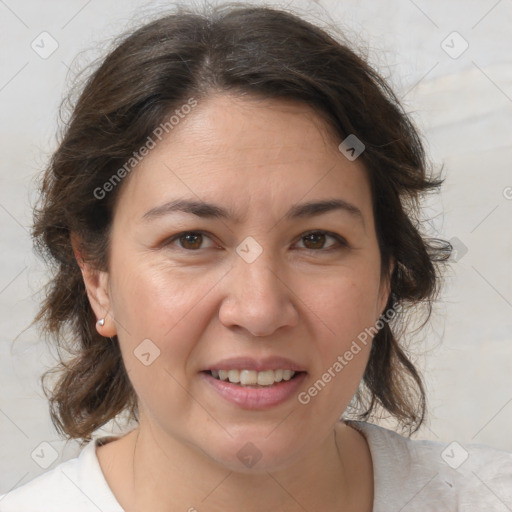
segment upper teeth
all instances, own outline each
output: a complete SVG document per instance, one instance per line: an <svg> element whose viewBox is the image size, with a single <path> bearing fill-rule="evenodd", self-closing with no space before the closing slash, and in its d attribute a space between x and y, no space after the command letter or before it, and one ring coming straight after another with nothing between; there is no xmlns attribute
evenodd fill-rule
<svg viewBox="0 0 512 512"><path fill-rule="evenodd" d="M258 372L253 370L241 370L233 369L231 370L211 370L212 376L224 381L228 380L232 383L239 383L242 385L272 385L283 380L287 381L291 379L295 373L294 371L286 369L268 370Z"/></svg>

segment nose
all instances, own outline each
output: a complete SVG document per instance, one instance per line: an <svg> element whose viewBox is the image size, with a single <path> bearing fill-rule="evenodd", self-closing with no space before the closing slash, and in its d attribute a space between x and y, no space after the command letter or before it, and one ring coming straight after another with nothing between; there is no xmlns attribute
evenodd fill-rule
<svg viewBox="0 0 512 512"><path fill-rule="evenodd" d="M248 263L238 256L224 284L226 288L226 295L220 307L219 316L221 322L227 327L231 328L236 327L243 328L255 336L267 336L271 335L280 328L296 326L298 322L298 312L295 306L295 296L286 275L278 270L279 266L274 264L264 251L255 261Z"/></svg>

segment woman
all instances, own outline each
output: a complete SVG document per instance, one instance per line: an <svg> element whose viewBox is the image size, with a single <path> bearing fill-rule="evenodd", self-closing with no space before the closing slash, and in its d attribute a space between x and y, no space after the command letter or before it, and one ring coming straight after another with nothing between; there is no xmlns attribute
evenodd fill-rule
<svg viewBox="0 0 512 512"><path fill-rule="evenodd" d="M84 441L82 454L0 498L0 510L161 511L279 510L288 511L506 510L511 498L512 454L493 449L409 440L425 418L425 394L420 376L400 345L398 335L410 314L426 304L426 316L439 288L441 268L451 252L449 243L425 238L418 229L417 207L424 192L439 188L441 180L429 175L421 140L387 84L359 56L320 29L287 12L269 8L219 6L202 15L184 9L148 24L125 38L90 77L76 105L62 141L45 174L33 233L39 251L54 261L56 271L37 319L56 340L74 353L62 362L60 379L48 393L54 424L65 437ZM137 426L122 436L94 439L92 433L125 410ZM365 421L383 410L394 416L406 437ZM360 421L339 419L352 408Z"/></svg>

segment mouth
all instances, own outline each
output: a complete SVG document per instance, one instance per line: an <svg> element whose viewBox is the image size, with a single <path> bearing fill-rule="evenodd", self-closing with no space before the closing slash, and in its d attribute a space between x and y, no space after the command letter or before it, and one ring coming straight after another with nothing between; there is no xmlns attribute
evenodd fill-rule
<svg viewBox="0 0 512 512"><path fill-rule="evenodd" d="M266 410L294 400L307 377L307 372L285 368L252 370L248 369L225 369L211 369L200 372L208 389L214 392L212 399L216 400L215 396L219 396L224 401L228 402L237 407L248 410Z"/></svg>
<svg viewBox="0 0 512 512"><path fill-rule="evenodd" d="M204 372L213 378L220 381L228 382L237 386L250 389L267 388L275 386L282 382L287 382L296 378L305 373L301 371L295 371L288 369L270 369L259 371L248 369L231 369L227 370L223 369L211 369Z"/></svg>
<svg viewBox="0 0 512 512"><path fill-rule="evenodd" d="M219 396L223 402L229 402L237 407L248 410L266 410L286 403L294 399L303 385L308 375L306 368L299 363L283 357L275 356L257 358L248 356L241 356L218 361L203 369L200 374L207 387L207 393L213 392L212 399L216 401Z"/></svg>

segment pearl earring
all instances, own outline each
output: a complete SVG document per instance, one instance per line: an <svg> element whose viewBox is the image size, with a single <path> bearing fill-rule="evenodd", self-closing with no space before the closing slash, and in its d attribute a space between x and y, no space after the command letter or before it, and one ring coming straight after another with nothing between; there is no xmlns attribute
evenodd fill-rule
<svg viewBox="0 0 512 512"><path fill-rule="evenodd" d="M105 319L103 318L99 319L97 322L97 326L104 326L105 322Z"/></svg>

